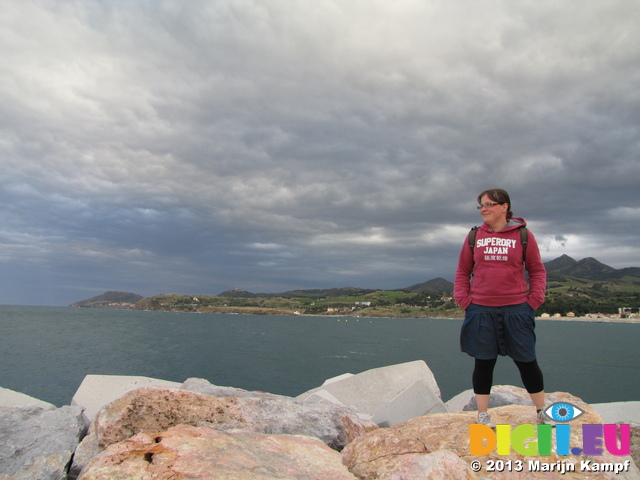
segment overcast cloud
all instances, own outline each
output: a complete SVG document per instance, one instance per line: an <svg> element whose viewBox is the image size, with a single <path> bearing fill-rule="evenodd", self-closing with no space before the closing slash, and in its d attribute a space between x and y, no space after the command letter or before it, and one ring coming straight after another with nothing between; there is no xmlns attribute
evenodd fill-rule
<svg viewBox="0 0 640 480"><path fill-rule="evenodd" d="M85 0L3 0L0 21L0 304L64 305L111 290L131 291L145 296L163 293L217 294L234 287L259 293L329 287L400 288L441 276L451 281L467 230L480 222L474 199L483 189L498 186L510 191L516 216L525 217L539 242L545 262L566 253L577 260L590 256L614 267L640 266L640 6L636 0L569 2L544 1L326 0L97 1Z"/></svg>

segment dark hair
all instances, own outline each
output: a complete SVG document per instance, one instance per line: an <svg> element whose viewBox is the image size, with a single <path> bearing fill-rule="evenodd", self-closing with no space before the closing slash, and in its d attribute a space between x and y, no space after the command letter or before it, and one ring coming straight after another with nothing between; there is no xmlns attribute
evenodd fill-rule
<svg viewBox="0 0 640 480"><path fill-rule="evenodd" d="M507 214L507 218L513 217L512 204L509 195L504 189L494 188L483 191L478 197L477 200L480 205L483 195L487 195L493 202L496 202L502 204L508 204L509 208Z"/></svg>

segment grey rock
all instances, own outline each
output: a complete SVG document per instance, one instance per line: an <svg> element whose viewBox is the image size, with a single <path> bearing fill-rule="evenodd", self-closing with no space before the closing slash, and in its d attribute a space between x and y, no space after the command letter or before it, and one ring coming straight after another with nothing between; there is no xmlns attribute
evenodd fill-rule
<svg viewBox="0 0 640 480"><path fill-rule="evenodd" d="M489 408L494 408L511 405L517 405L534 406L530 396L525 389L511 385L494 385L491 390L491 395L489 404ZM473 390L467 390L454 397L445 404L450 412L473 411L477 410L477 404ZM546 392L545 397L546 406L558 402L566 401L563 397L561 392ZM627 410L628 416L632 416L633 410ZM618 406L619 411L623 407ZM620 415L625 415L619 412ZM613 421L608 423L614 423Z"/></svg>
<svg viewBox="0 0 640 480"><path fill-rule="evenodd" d="M258 398L287 398L291 399L291 397L286 397L265 392L251 391L244 390L239 388L223 386L218 386L210 383L208 380L200 378L188 378L181 386L182 389L211 396L218 397Z"/></svg>
<svg viewBox="0 0 640 480"><path fill-rule="evenodd" d="M87 428L82 416L82 408L66 406L56 409L45 409L38 407L0 407L0 479L25 480L66 480L68 467L74 451Z"/></svg>
<svg viewBox="0 0 640 480"><path fill-rule="evenodd" d="M247 422L263 433L282 434L301 434L319 438L332 448L340 450L355 436L376 428L366 415L364 419L356 410L342 404L331 402L303 402L291 397L262 392L244 390L232 387L216 386L202 378L191 378L183 383L182 389L218 398L236 398L244 400L238 403Z"/></svg>
<svg viewBox="0 0 640 480"><path fill-rule="evenodd" d="M100 454L102 450L99 445L97 437L94 433L90 433L84 437L80 443L76 448L73 456L73 460L69 470L68 480L75 480L80 474L83 468L95 457Z"/></svg>
<svg viewBox="0 0 640 480"><path fill-rule="evenodd" d="M521 388L510 385L496 385L492 387L489 408L495 408L508 405L528 405L532 407L533 403L527 392ZM475 397L472 390L466 390L450 400L446 404L447 408L452 412L459 411L473 411L477 410L477 405Z"/></svg>

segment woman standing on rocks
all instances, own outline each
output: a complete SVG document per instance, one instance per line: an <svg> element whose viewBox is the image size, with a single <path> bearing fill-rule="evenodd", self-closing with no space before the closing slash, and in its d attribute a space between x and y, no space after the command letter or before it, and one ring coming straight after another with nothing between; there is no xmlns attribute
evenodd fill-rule
<svg viewBox="0 0 640 480"><path fill-rule="evenodd" d="M500 189L491 189L483 192L477 197L479 211L484 221L483 225L471 231L461 250L454 282L454 300L466 311L461 333L461 349L476 359L472 382L478 408L478 423L494 426L487 412L493 380L493 373L498 355L510 356L518 368L524 385L536 408L538 423L544 423L547 418L544 412L545 399L543 376L536 359L535 346L535 311L544 301L546 282L546 273L535 237L526 230L521 234L521 229L527 226L524 219L513 217L511 201L507 191ZM525 268L529 276L529 286L525 276Z"/></svg>

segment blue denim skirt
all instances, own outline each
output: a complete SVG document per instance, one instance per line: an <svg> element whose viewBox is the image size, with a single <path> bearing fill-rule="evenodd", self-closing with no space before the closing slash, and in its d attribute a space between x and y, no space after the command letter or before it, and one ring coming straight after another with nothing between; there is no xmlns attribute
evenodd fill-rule
<svg viewBox="0 0 640 480"><path fill-rule="evenodd" d="M466 353L476 358L485 360L497 358L498 355L509 356L515 361L528 362L536 360L535 347L536 338L535 331L535 311L526 303L522 304L494 307L470 304L466 311L460 335L461 350Z"/></svg>

